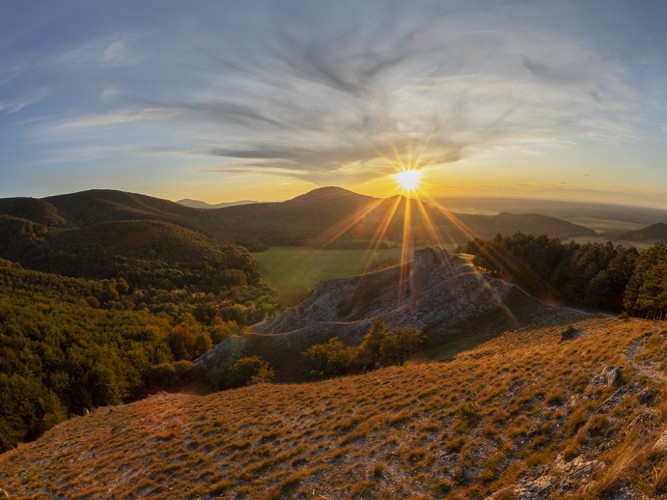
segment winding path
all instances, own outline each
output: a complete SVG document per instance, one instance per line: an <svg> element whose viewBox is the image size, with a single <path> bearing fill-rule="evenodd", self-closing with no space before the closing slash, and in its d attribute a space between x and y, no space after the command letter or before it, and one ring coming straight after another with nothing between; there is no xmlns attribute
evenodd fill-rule
<svg viewBox="0 0 667 500"><path fill-rule="evenodd" d="M646 337L644 336L633 341L629 344L624 353L625 356L629 363L639 374L652 379L667 382L667 374L660 369L660 363L653 361L638 362L636 359L645 349L643 343ZM656 327L656 331L659 333L663 331L661 327Z"/></svg>

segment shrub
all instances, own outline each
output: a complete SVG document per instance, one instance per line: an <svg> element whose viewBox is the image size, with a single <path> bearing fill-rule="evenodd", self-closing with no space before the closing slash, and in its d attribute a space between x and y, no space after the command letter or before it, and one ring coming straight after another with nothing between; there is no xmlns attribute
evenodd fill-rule
<svg viewBox="0 0 667 500"><path fill-rule="evenodd" d="M390 331L380 316L374 322L357 351L356 362L361 368L370 369L380 366L402 365L415 350L423 340L422 333L418 329L398 327Z"/></svg>
<svg viewBox="0 0 667 500"><path fill-rule="evenodd" d="M229 366L222 372L218 385L219 388L230 388L244 386L252 383L269 382L275 378L275 373L269 363L257 356L242 357Z"/></svg>
<svg viewBox="0 0 667 500"><path fill-rule="evenodd" d="M303 354L314 362L315 366L311 373L315 375L324 376L341 375L345 373L349 370L355 352L354 348L346 346L338 337L330 338L327 343L313 345L306 351Z"/></svg>

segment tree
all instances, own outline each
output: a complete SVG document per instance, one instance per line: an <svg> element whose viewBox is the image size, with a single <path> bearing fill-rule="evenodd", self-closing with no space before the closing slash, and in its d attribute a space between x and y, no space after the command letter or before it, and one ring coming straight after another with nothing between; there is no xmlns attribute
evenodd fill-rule
<svg viewBox="0 0 667 500"><path fill-rule="evenodd" d="M382 345L387 342L387 338L389 331L382 317L377 317L358 349L356 361L362 368L374 368L380 361L382 352Z"/></svg>
<svg viewBox="0 0 667 500"><path fill-rule="evenodd" d="M391 331L385 338L380 349L380 364L384 366L391 365L397 365L402 366L409 357L423 341L423 338L420 330L412 328L398 327Z"/></svg>
<svg viewBox="0 0 667 500"><path fill-rule="evenodd" d="M188 325L182 323L175 326L169 334L167 340L175 359L179 360L183 359L188 360L192 360L200 356L212 347L211 337L205 332L193 332Z"/></svg>
<svg viewBox="0 0 667 500"><path fill-rule="evenodd" d="M222 372L218 385L221 388L232 388L247 385L252 383L269 382L275 378L275 373L269 363L257 356L242 357L229 366Z"/></svg>
<svg viewBox="0 0 667 500"><path fill-rule="evenodd" d="M330 338L327 343L317 344L312 346L306 351L303 354L314 362L315 367L312 371L313 375L326 376L341 375L347 372L350 368L355 352L355 348L346 346L338 337Z"/></svg>
<svg viewBox="0 0 667 500"><path fill-rule="evenodd" d="M650 318L664 318L667 314L667 243L663 242L657 244L641 253L637 259L635 268L627 286L624 302L625 308L633 314Z"/></svg>
<svg viewBox="0 0 667 500"><path fill-rule="evenodd" d="M356 363L363 368L374 368L379 366L402 365L416 349L422 341L422 334L418 329L398 327L390 331L386 325L383 318L377 318L357 350Z"/></svg>

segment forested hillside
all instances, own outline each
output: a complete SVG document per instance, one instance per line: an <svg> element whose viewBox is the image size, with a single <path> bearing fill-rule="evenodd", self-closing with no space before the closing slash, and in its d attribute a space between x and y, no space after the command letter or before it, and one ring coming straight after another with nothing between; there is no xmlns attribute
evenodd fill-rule
<svg viewBox="0 0 667 500"><path fill-rule="evenodd" d="M657 244L642 252L637 260L634 272L628 283L624 303L625 307L631 314L654 319L667 319L667 242Z"/></svg>
<svg viewBox="0 0 667 500"><path fill-rule="evenodd" d="M644 315L649 303L635 304L640 290L645 290L649 283L655 283L655 290L667 291L667 282L652 266L666 266L667 260L662 245L649 249L640 256L637 249L598 243L593 244L563 243L559 240L518 233L509 237L497 236L490 240L475 239L460 249L475 256L474 263L480 268L491 274L516 282L533 294L546 300L561 301L580 307L600 308L618 312L626 308L637 314ZM630 281L633 285L626 290Z"/></svg>
<svg viewBox="0 0 667 500"><path fill-rule="evenodd" d="M123 278L108 280L83 280L27 270L6 260L0 260L0 451L10 448L20 441L31 439L72 414L81 414L87 408L135 400L157 390L202 387L192 361L226 336L260 317L262 304L271 305L269 294L247 286L222 288L217 294L189 293L184 290L130 289Z"/></svg>
<svg viewBox="0 0 667 500"><path fill-rule="evenodd" d="M198 211L165 200L114 191L91 191L42 199L19 198L0 200L0 259L0 281L0 451L35 437L59 421L86 408L132 401L151 391L200 385L192 361L226 336L260 320L276 307L273 293L260 279L254 259L244 247L215 243L205 232L207 217Z"/></svg>

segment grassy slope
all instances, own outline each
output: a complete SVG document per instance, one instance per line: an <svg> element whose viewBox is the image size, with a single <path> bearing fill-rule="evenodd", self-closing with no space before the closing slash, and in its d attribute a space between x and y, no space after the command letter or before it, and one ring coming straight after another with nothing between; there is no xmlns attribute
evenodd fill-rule
<svg viewBox="0 0 667 500"><path fill-rule="evenodd" d="M261 276L273 287L276 288L282 302L286 304L295 304L304 298L314 287L317 282L324 280L356 275L372 269L383 263L394 264L400 260L401 249L384 249L373 252L359 249L341 250L320 250L304 247L274 247L268 250L251 254L257 260Z"/></svg>
<svg viewBox="0 0 667 500"><path fill-rule="evenodd" d="M272 287L276 289L280 300L283 304L292 305L302 301L314 288L316 284L320 281L357 275L374 270L380 266L400 263L401 248L380 249L375 251L360 249L315 249L307 247L272 247L270 249L252 254L258 263L260 274ZM455 245L444 245L450 251L455 250Z"/></svg>
<svg viewBox="0 0 667 500"><path fill-rule="evenodd" d="M351 496L385 498L429 497L480 498L497 490L518 491L517 484L534 477L546 477L553 486L569 481L571 490L551 489L553 499L578 490L594 499L605 488L627 482L631 491L657 497L667 474L667 460L645 452L667 426L666 324L636 320L592 319L574 325L585 333L573 341L559 343L559 327L507 333L447 362L387 368L364 375L299 385L260 385L199 397L182 394L156 396L134 404L99 409L93 415L64 422L36 441L0 456L0 483L10 494L77 497L148 496L155 498L236 497L267 498L292 497L346 498ZM587 388L590 379L608 364L622 367L626 383L622 388ZM646 386L657 394L654 402L639 404L637 394ZM559 453L572 468L557 468Z"/></svg>

